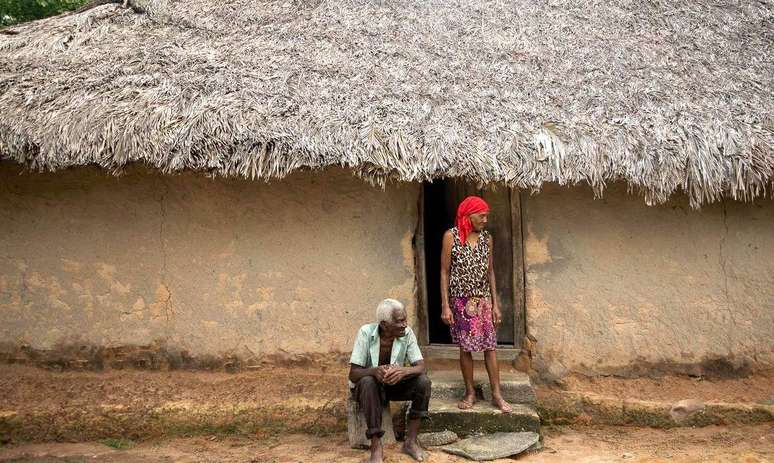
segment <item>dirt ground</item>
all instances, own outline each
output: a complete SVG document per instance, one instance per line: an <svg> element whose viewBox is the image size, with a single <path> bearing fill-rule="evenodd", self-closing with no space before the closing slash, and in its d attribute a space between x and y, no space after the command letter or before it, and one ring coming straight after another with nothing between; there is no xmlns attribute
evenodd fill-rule
<svg viewBox="0 0 774 463"><path fill-rule="evenodd" d="M221 402L251 401L266 404L276 403L295 397L302 397L310 400L343 397L347 389L345 368L341 366L329 367L290 368L270 367L234 374L215 372L187 371L110 370L102 372L69 371L53 372L33 367L14 365L0 365L0 406L5 409L52 408L95 404L116 405L132 404L139 401L145 404L163 403L168 401Z"/></svg>
<svg viewBox="0 0 774 463"><path fill-rule="evenodd" d="M660 378L643 378L629 379L613 377L588 377L575 374L564 379L562 388L570 391L587 392L603 396L645 400L667 400L695 399L707 402L756 402L761 403L770 402L774 403L774 370L745 378L723 379L711 379L696 377L667 375ZM538 387L538 391L551 389L550 387Z"/></svg>
<svg viewBox="0 0 774 463"><path fill-rule="evenodd" d="M3 409L54 408L94 404L125 405L142 401L145 405L170 401L219 402L249 401L268 404L299 398L307 400L324 400L346 396L346 366L338 365L284 368L269 366L236 374L214 372L115 370L100 372L53 372L32 367L13 365L0 365L0 405ZM774 371L746 378L715 380L668 375L658 379L626 379L611 377L599 377L569 376L564 383L564 389L617 397L648 400L678 400L690 398L706 401L739 402L765 402L774 400ZM537 391L553 389L547 386L538 386Z"/></svg>
<svg viewBox="0 0 774 463"><path fill-rule="evenodd" d="M750 426L714 426L696 429L684 428L666 431L646 428L610 427L547 428L543 451L518 457L517 461L528 463L579 462L675 462L679 463L718 462L753 463L774 462L774 425ZM364 451L348 449L346 435L340 433L327 437L318 437L296 434L268 439L207 436L142 442L138 444L127 443L132 448L116 450L102 443L66 444L62 443L21 445L0 448L0 461L39 463L76 463L96 461L125 463L200 462L289 463L358 463L368 454ZM469 461L436 450L429 453L428 463L447 463ZM391 463L409 463L413 460L399 453L396 446L388 447L386 462ZM506 459L499 462L513 462L515 459Z"/></svg>
<svg viewBox="0 0 774 463"><path fill-rule="evenodd" d="M151 405L174 401L235 403L249 401L266 407L290 401L327 401L344 397L346 393L346 366L338 365L284 368L266 367L237 374L205 372L119 370L100 372L53 372L19 365L2 365L0 369L0 409L24 412L86 409L99 404L113 406ZM103 461L125 463L154 462L205 462L296 463L359 462L366 456L366 452L348 449L343 429L334 427L322 435L291 434L285 435L275 432L258 432L253 435L199 432L184 436L151 433L134 442L132 436L113 436L124 441L106 440L77 443L0 444L0 460L48 463ZM544 427L545 447L543 451L517 458L525 462L603 462L614 461L637 462L774 462L774 423L742 426L717 426L663 430L647 428L594 426ZM578 376L567 378L563 388L610 396L652 400L676 400L691 398L707 401L742 402L767 402L774 399L774 375L759 375L754 377L731 380L716 380L669 376L658 379L589 378ZM440 463L467 461L433 450L428 461ZM394 448L388 449L387 463L407 463L412 461ZM291 413L285 420L297 420L302 430L303 423ZM537 395L550 389L541 385ZM300 429L289 426L283 429Z"/></svg>
<svg viewBox="0 0 774 463"><path fill-rule="evenodd" d="M343 368L337 365L333 372L322 366L303 368L264 368L235 374L198 371L162 371L116 370L101 372L76 371L54 372L18 365L0 365L0 445L19 442L79 442L119 437L137 440L202 434L206 433L256 436L259 432L269 436L285 431L323 435L342 431L346 428L345 401L347 386Z"/></svg>

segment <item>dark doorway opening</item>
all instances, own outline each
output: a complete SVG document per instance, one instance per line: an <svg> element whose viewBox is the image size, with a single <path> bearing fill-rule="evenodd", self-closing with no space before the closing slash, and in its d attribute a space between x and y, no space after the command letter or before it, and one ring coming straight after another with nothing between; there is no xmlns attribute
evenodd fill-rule
<svg viewBox="0 0 774 463"><path fill-rule="evenodd" d="M521 345L521 340L525 330L523 312L523 277L520 210L518 193L506 188L495 190L482 190L469 183L455 180L439 180L423 184L423 223L425 298L428 341L432 344L451 344L451 338L448 327L441 320L440 262L443 233L453 226L457 205L468 195L482 196L490 205L490 220L487 228L492 233L495 245L494 250L497 291L503 315L503 322L498 330L498 344L505 346Z"/></svg>
<svg viewBox="0 0 774 463"><path fill-rule="evenodd" d="M455 210L447 204L447 182L441 181L425 184L424 201L425 261L426 265L427 285L428 323L430 344L448 344L452 342L448 327L440 322L441 312L440 273L440 263L442 240L444 232L453 226Z"/></svg>

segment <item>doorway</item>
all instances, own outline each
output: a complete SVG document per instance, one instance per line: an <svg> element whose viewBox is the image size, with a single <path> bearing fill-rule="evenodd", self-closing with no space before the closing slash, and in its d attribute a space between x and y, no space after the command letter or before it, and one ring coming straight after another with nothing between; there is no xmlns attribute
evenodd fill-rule
<svg viewBox="0 0 774 463"><path fill-rule="evenodd" d="M495 275L498 295L504 320L497 331L498 344L507 347L520 347L525 331L521 215L518 191L503 187L493 190L483 190L470 183L458 180L437 180L431 183L424 183L421 204L420 247L417 261L420 284L420 310L425 317L422 328L426 330L420 338L433 345L452 344L449 328L441 320L440 269L441 246L444 232L454 226L457 205L468 195L478 195L485 199L491 208L487 229L492 233L494 241Z"/></svg>

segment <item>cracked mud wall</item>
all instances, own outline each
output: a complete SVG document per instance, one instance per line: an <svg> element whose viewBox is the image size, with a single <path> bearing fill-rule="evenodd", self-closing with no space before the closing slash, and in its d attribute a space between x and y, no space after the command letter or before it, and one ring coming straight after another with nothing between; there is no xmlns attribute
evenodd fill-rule
<svg viewBox="0 0 774 463"><path fill-rule="evenodd" d="M75 343L103 346L138 345L160 341L194 355L232 355L244 358L283 357L349 352L357 327L372 320L376 305L383 297L394 297L406 302L412 322L416 323L412 239L416 224L418 185L389 185L385 190L374 188L343 170L297 174L269 184L259 181L212 179L194 173L166 176L135 166L118 178L94 169L71 169L55 173L23 173L17 165L0 163L0 313L0 343L42 349Z"/></svg>
<svg viewBox="0 0 774 463"><path fill-rule="evenodd" d="M774 368L774 202L770 200L749 204L727 201L693 211L686 200L682 197L662 206L647 207L640 197L628 195L622 185L613 185L600 200L594 200L590 189L548 186L536 196L523 195L526 281L526 310L529 333L537 339L533 366L544 379L558 379L572 372L634 376L671 372L704 375L742 375L752 370Z"/></svg>

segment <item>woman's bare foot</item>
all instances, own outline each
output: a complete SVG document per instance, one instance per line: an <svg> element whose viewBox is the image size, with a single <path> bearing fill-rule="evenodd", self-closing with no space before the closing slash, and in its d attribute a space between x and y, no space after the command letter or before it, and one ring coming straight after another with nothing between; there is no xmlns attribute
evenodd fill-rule
<svg viewBox="0 0 774 463"><path fill-rule="evenodd" d="M493 405L498 408L501 412L506 413L511 413L513 410L510 404L509 404L501 397L493 397L492 402Z"/></svg>
<svg viewBox="0 0 774 463"><path fill-rule="evenodd" d="M465 395L465 397L458 404L458 408L464 410L471 409L474 405L476 400L475 399L475 395Z"/></svg>
<svg viewBox="0 0 774 463"><path fill-rule="evenodd" d="M410 456L417 461L424 461L424 452L421 447L416 440L411 440L407 439L404 444L402 448L402 452Z"/></svg>

